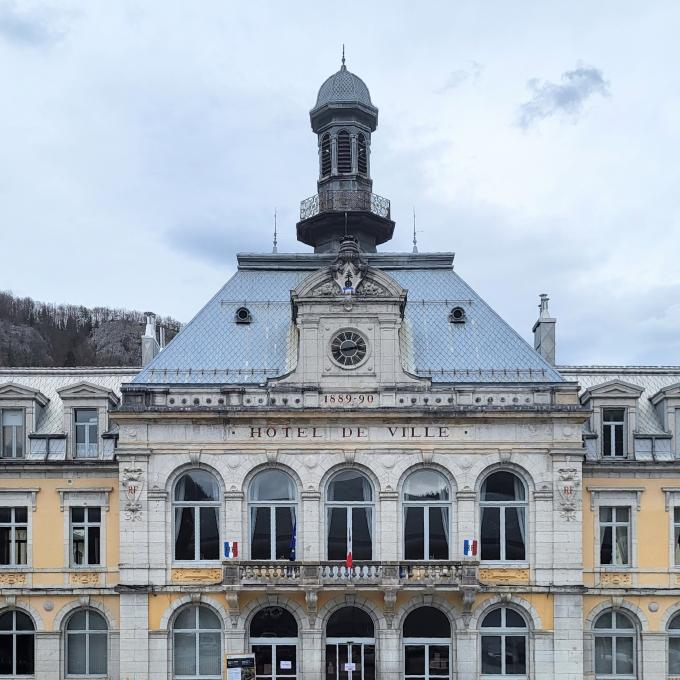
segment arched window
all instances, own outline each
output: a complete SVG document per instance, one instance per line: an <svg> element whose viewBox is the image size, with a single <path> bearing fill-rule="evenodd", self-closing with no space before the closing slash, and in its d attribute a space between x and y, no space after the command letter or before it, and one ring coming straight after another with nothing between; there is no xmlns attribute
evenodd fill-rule
<svg viewBox="0 0 680 680"><path fill-rule="evenodd" d="M66 674L70 676L87 675L107 675L108 644L108 629L106 621L102 615L93 610L81 609L71 615L66 626Z"/></svg>
<svg viewBox="0 0 680 680"><path fill-rule="evenodd" d="M484 481L481 491L481 560L518 561L526 561L527 506L525 485L518 476L508 471L500 471L492 474Z"/></svg>
<svg viewBox="0 0 680 680"><path fill-rule="evenodd" d="M422 680L451 679L451 625L445 614L434 607L424 606L414 610L406 618L403 626L404 648L404 680Z"/></svg>
<svg viewBox="0 0 680 680"><path fill-rule="evenodd" d="M297 623L291 613L281 607L271 606L259 611L254 617L250 626L250 639L252 650L256 658L256 680L270 680L295 679L297 675L296 649L298 632Z"/></svg>
<svg viewBox="0 0 680 680"><path fill-rule="evenodd" d="M174 673L173 677L177 680L221 680L221 657L222 653L221 638L221 624L217 615L207 607L201 606L192 606L182 610L175 620L173 627L173 665Z"/></svg>
<svg viewBox="0 0 680 680"><path fill-rule="evenodd" d="M375 641L373 621L366 612L356 607L346 606L334 612L329 619L326 628L326 680L346 680L349 676L347 670L352 670L351 680L375 680Z"/></svg>
<svg viewBox="0 0 680 680"><path fill-rule="evenodd" d="M0 615L0 675L34 675L34 636L35 632L33 622L27 614L17 610L11 610Z"/></svg>
<svg viewBox="0 0 680 680"><path fill-rule="evenodd" d="M321 176L324 177L329 176L331 172L331 143L329 134L325 133L322 137L321 142Z"/></svg>
<svg viewBox="0 0 680 680"><path fill-rule="evenodd" d="M634 679L638 676L635 671L636 663L636 631L633 622L624 612L609 610L601 614L594 624L595 646L595 675L598 680L608 678Z"/></svg>
<svg viewBox="0 0 680 680"><path fill-rule="evenodd" d="M482 675L523 677L527 675L527 625L523 617L515 611L507 607L498 607L486 614L481 624L481 671Z"/></svg>
<svg viewBox="0 0 680 680"><path fill-rule="evenodd" d="M337 139L337 161L338 173L343 174L351 173L352 169L351 146L350 134L345 130L341 130L338 134Z"/></svg>
<svg viewBox="0 0 680 680"><path fill-rule="evenodd" d="M412 473L404 483L402 498L404 517L404 559L409 560L449 560L450 532L450 492L448 482L442 474L434 470L423 469Z"/></svg>
<svg viewBox="0 0 680 680"><path fill-rule="evenodd" d="M360 174L367 175L367 170L368 166L367 159L367 150L366 139L364 134L360 133L357 138L358 164L358 171Z"/></svg>
<svg viewBox="0 0 680 680"><path fill-rule="evenodd" d="M195 469L187 472L178 479L174 491L174 536L175 542L174 559L180 561L219 560L219 486L214 476L205 470Z"/></svg>
<svg viewBox="0 0 680 680"><path fill-rule="evenodd" d="M249 501L250 505L250 557L254 560L296 560L296 536L297 532L296 513L296 487L290 476L279 470L265 470L256 475L250 487Z"/></svg>
<svg viewBox="0 0 680 680"><path fill-rule="evenodd" d="M668 675L680 675L680 614L676 614L671 620L668 626L668 633L669 637L668 646Z"/></svg>
<svg viewBox="0 0 680 680"><path fill-rule="evenodd" d="M363 474L355 470L348 469L337 473L330 482L327 489L327 552L329 560L372 560L373 508L373 498L371 484Z"/></svg>

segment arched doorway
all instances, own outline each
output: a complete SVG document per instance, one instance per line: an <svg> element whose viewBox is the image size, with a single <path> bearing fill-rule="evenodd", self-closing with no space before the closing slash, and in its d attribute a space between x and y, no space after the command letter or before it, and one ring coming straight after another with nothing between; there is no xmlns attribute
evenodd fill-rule
<svg viewBox="0 0 680 680"><path fill-rule="evenodd" d="M375 680L375 637L373 621L366 612L356 607L346 606L334 612L329 619L326 628L326 680Z"/></svg>
<svg viewBox="0 0 680 680"><path fill-rule="evenodd" d="M297 676L297 646L298 628L297 623L291 613L281 607L271 606L258 611L252 620L250 626L250 642L252 651L256 658L256 680L294 680Z"/></svg>

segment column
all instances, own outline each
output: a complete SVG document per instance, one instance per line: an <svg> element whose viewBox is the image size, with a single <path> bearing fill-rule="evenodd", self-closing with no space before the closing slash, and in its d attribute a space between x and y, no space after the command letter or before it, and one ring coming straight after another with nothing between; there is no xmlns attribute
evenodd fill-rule
<svg viewBox="0 0 680 680"><path fill-rule="evenodd" d="M645 679L662 678L666 677L666 634L663 632L646 632L642 634L642 649L637 651L642 657L642 672L641 677Z"/></svg>
<svg viewBox="0 0 680 680"><path fill-rule="evenodd" d="M250 548L246 544L242 529L244 524L243 519L244 492L240 491L227 491L224 495L224 521L223 525L224 533L224 541L228 541L231 545L234 541L238 542L240 559L244 559L247 554L250 558ZM224 553L221 545L220 550L220 555Z"/></svg>
<svg viewBox="0 0 680 680"><path fill-rule="evenodd" d="M302 520L301 526L302 530L302 541L298 531L296 551L298 560L317 562L321 560L325 552L324 543L324 538L321 534L320 522L321 502L321 494L317 491L302 491L301 496L301 505L300 512Z"/></svg>
<svg viewBox="0 0 680 680"><path fill-rule="evenodd" d="M477 645L477 631L468 629L460 630L455 631L455 643L456 647L455 658L456 667L454 677L462 679L471 679L479 677L479 665Z"/></svg>
<svg viewBox="0 0 680 680"><path fill-rule="evenodd" d="M149 667L153 669L153 680L165 680L170 677L169 660L169 633L166 631L158 630L149 632Z"/></svg>
<svg viewBox="0 0 680 680"><path fill-rule="evenodd" d="M120 592L120 677L126 680L149 680L149 647L148 624L148 593L126 592Z"/></svg>
<svg viewBox="0 0 680 680"><path fill-rule="evenodd" d="M36 632L35 637L35 677L44 680L59 680L66 671L62 671L59 660L62 656L60 653L60 642L61 634L59 630L55 632ZM64 658L61 663L65 663Z"/></svg>
<svg viewBox="0 0 680 680"><path fill-rule="evenodd" d="M401 676L400 671L400 642L401 638L399 629L391 628L376 630L376 647L377 663L376 676L382 680L400 680Z"/></svg>
<svg viewBox="0 0 680 680"><path fill-rule="evenodd" d="M386 491L379 494L380 511L379 522L374 522L374 549L373 559L378 559L383 562L394 562L399 560L402 543L398 529L398 491Z"/></svg>
<svg viewBox="0 0 680 680"><path fill-rule="evenodd" d="M321 629L315 628L309 628L305 629L301 629L299 633L297 662L299 670L298 672L300 680L317 680L323 676L323 652L322 645L323 633Z"/></svg>
<svg viewBox="0 0 680 680"><path fill-rule="evenodd" d="M553 676L555 680L580 680L583 676L583 603L581 594L557 593L553 594L554 602L554 639L553 643L554 651L554 672Z"/></svg>
<svg viewBox="0 0 680 680"><path fill-rule="evenodd" d="M453 547L452 556L454 560L463 555L463 540L467 538L474 539L478 535L476 529L476 502L477 494L472 490L464 490L458 491L456 495L457 505L456 509L458 528L457 534L458 538L458 545ZM481 544L477 549L481 551ZM479 552L476 558L479 559Z"/></svg>
<svg viewBox="0 0 680 680"><path fill-rule="evenodd" d="M533 678L536 680L555 680L553 661L553 635L552 631L534 631L533 636L534 654L533 652L534 669Z"/></svg>

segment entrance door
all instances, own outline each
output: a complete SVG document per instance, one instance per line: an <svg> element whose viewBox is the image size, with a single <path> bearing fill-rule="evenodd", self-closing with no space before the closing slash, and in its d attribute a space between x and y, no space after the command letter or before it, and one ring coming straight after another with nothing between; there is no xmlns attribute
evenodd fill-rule
<svg viewBox="0 0 680 680"><path fill-rule="evenodd" d="M327 639L326 652L326 680L375 680L375 645L373 639L356 639L349 641L338 641L331 639Z"/></svg>
<svg viewBox="0 0 680 680"><path fill-rule="evenodd" d="M296 657L298 629L296 621L290 612L283 608L274 606L270 606L259 611L254 617L250 626L250 643L252 651L255 655L256 680L297 680L297 661Z"/></svg>

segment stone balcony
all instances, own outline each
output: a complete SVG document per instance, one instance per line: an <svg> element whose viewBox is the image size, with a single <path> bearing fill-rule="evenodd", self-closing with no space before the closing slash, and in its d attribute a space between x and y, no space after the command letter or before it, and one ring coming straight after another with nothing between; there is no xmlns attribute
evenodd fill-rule
<svg viewBox="0 0 680 680"><path fill-rule="evenodd" d="M312 587L373 589L396 588L412 589L438 587L447 590L458 590L462 587L477 587L479 562L473 560L428 562L418 561L385 562L371 561L355 562L350 569L343 562L331 561L312 562L290 561L239 561L233 560L224 562L224 585L256 589L274 587L282 589L304 589Z"/></svg>

